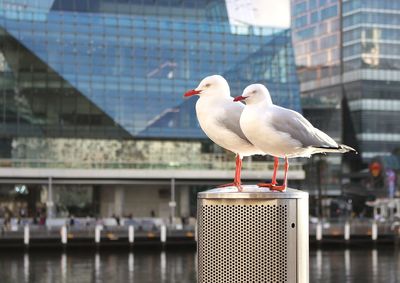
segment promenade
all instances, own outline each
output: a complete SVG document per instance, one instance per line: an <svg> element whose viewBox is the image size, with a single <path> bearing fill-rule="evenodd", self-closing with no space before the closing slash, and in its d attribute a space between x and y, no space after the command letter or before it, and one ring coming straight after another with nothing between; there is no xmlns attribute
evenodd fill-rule
<svg viewBox="0 0 400 283"><path fill-rule="evenodd" d="M118 224L116 219L112 218L97 219L91 218L75 218L73 225L69 224L72 220L64 218L47 220L45 225L32 225L30 219L24 219L17 225L17 219L12 219L11 224L6 228L3 224L0 236L0 248L33 248L62 247L66 248L79 247L93 248L98 247L132 247L149 246L161 248L171 246L177 246L196 247L196 220L192 218L185 219L184 223L177 217L172 225L161 218L146 218L120 219ZM312 219L309 224L310 243L318 245L346 245L395 244L400 242L400 221L391 221L379 222L366 219L354 219L347 221L339 221L335 219L327 219L323 221ZM4 221L0 218L0 224Z"/></svg>

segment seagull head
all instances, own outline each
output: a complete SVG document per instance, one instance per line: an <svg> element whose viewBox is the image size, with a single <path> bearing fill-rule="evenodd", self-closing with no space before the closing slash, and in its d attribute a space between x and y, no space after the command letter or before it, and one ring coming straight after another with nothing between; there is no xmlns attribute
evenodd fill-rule
<svg viewBox="0 0 400 283"><path fill-rule="evenodd" d="M218 75L213 75L207 77L202 80L196 89L190 90L185 93L184 96L187 97L195 95L198 95L202 97L209 96L230 96L230 90L229 86L227 82L222 76Z"/></svg>
<svg viewBox="0 0 400 283"><path fill-rule="evenodd" d="M272 104L272 100L270 94L268 90L264 85L260 84L251 84L245 88L241 96L234 97L234 101L244 101L248 105L255 104L264 101L266 101L268 105Z"/></svg>

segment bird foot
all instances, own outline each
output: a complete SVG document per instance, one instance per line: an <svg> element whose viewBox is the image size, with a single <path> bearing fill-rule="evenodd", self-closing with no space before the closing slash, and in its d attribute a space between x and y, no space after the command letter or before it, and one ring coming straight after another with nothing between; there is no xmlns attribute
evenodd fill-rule
<svg viewBox="0 0 400 283"><path fill-rule="evenodd" d="M258 183L257 186L260 187L266 187L270 188L276 185L277 184L269 183Z"/></svg>
<svg viewBox="0 0 400 283"><path fill-rule="evenodd" d="M244 191L243 190L242 185L241 187L241 183L232 182L232 183L223 184L218 186L218 188L221 188L235 186L238 190L240 192Z"/></svg>
<svg viewBox="0 0 400 283"><path fill-rule="evenodd" d="M282 185L283 186L276 186L276 185L272 187L269 189L275 191L284 192L286 190L286 186Z"/></svg>
<svg viewBox="0 0 400 283"><path fill-rule="evenodd" d="M257 186L262 187L266 187L270 189L272 191L278 191L282 192L286 190L286 186L281 186L271 183L258 183Z"/></svg>

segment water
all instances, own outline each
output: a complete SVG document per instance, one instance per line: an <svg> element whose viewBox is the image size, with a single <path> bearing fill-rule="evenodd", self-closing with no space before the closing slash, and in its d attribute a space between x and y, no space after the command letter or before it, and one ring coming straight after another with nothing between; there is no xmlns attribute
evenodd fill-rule
<svg viewBox="0 0 400 283"><path fill-rule="evenodd" d="M32 251L28 253L5 251L0 251L0 283L26 282L33 283L74 282L72 283L100 282L171 283L196 282L196 256L194 251L161 252L157 251L114 252L110 251L92 252L42 252ZM400 283L400 251L395 249L364 249L348 250L341 249L337 250L310 250L310 282L338 283L347 282L358 282L367 283L371 282Z"/></svg>

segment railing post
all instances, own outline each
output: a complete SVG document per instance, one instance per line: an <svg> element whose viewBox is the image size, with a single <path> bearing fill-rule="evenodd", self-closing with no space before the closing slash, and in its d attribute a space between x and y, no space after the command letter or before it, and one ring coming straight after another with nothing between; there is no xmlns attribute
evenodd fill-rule
<svg viewBox="0 0 400 283"><path fill-rule="evenodd" d="M344 238L346 241L350 240L350 225L349 221L347 221L345 222L344 231Z"/></svg>
<svg viewBox="0 0 400 283"><path fill-rule="evenodd" d="M66 225L63 225L61 228L61 241L63 245L66 245L67 243L67 229Z"/></svg>
<svg viewBox="0 0 400 283"><path fill-rule="evenodd" d="M98 244L100 243L101 238L101 234L102 226L100 225L96 225L95 228L95 243Z"/></svg>
<svg viewBox="0 0 400 283"><path fill-rule="evenodd" d="M161 243L165 244L167 239L167 229L166 225L162 225L160 231L160 239Z"/></svg>
<svg viewBox="0 0 400 283"><path fill-rule="evenodd" d="M170 192L171 198L169 203L170 211L170 216L171 224L174 223L174 219L176 214L176 207L175 184L175 178L171 178Z"/></svg>
<svg viewBox="0 0 400 283"><path fill-rule="evenodd" d="M321 241L322 239L323 234L322 231L322 223L320 219L319 219L317 223L316 230L316 239L317 241Z"/></svg>
<svg viewBox="0 0 400 283"><path fill-rule="evenodd" d="M371 237L373 241L376 241L378 237L378 230L377 223L375 220L372 222Z"/></svg>
<svg viewBox="0 0 400 283"><path fill-rule="evenodd" d="M30 238L30 229L29 225L25 225L24 228L24 242L25 246L29 246Z"/></svg>
<svg viewBox="0 0 400 283"><path fill-rule="evenodd" d="M134 227L133 225L129 225L128 230L128 235L129 243L132 244L134 243Z"/></svg>
<svg viewBox="0 0 400 283"><path fill-rule="evenodd" d="M47 194L48 192L46 205L47 207L47 216L49 219L54 218L55 215L54 210L53 190L52 177L49 177L48 180L48 185Z"/></svg>

